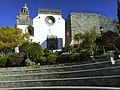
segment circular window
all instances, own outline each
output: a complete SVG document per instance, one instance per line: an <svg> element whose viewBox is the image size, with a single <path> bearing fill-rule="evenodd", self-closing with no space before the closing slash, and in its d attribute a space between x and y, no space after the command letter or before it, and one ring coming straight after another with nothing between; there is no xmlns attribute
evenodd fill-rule
<svg viewBox="0 0 120 90"><path fill-rule="evenodd" d="M55 22L55 18L52 16L47 16L45 19L46 24L50 26L52 26Z"/></svg>

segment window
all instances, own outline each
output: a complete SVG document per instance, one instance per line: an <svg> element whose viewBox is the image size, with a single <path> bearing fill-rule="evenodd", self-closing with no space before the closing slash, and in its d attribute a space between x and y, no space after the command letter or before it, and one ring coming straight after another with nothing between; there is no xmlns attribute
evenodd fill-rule
<svg viewBox="0 0 120 90"><path fill-rule="evenodd" d="M45 19L46 24L50 26L54 25L55 21L55 18L52 16L47 16Z"/></svg>
<svg viewBox="0 0 120 90"><path fill-rule="evenodd" d="M28 33L33 36L34 36L34 28L31 26L30 26L26 29L28 29Z"/></svg>

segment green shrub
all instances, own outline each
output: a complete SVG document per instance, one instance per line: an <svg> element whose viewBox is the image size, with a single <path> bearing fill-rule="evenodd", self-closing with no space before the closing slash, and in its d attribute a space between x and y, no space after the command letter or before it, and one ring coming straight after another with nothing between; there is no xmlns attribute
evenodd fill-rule
<svg viewBox="0 0 120 90"><path fill-rule="evenodd" d="M72 54L62 54L58 57L57 62L59 63L63 63L74 62L74 55Z"/></svg>
<svg viewBox="0 0 120 90"><path fill-rule="evenodd" d="M56 61L58 63L64 63L65 61L64 57L65 58L63 55L61 55L59 56L58 57ZM63 57L62 58L62 56L63 56Z"/></svg>
<svg viewBox="0 0 120 90"><path fill-rule="evenodd" d="M27 66L31 66L36 64L33 62L32 62L28 57L25 61L25 65Z"/></svg>
<svg viewBox="0 0 120 90"><path fill-rule="evenodd" d="M48 55L47 59L47 63L51 64L55 63L57 59L57 55L55 54L51 54L49 55Z"/></svg>
<svg viewBox="0 0 120 90"><path fill-rule="evenodd" d="M65 60L68 62L73 62L74 60L73 54L68 54L67 56L66 54Z"/></svg>
<svg viewBox="0 0 120 90"><path fill-rule="evenodd" d="M12 55L10 55L7 61L6 66L10 66L8 67L15 66L25 66L25 60L26 58L25 53L15 53Z"/></svg>
<svg viewBox="0 0 120 90"><path fill-rule="evenodd" d="M90 60L90 52L86 51L82 51L79 53L81 61Z"/></svg>
<svg viewBox="0 0 120 90"><path fill-rule="evenodd" d="M51 50L46 49L42 50L44 51L44 55L47 59L48 55L49 55L53 53Z"/></svg>
<svg viewBox="0 0 120 90"><path fill-rule="evenodd" d="M78 54L73 54L74 60L74 62L78 62L83 60L80 59L80 55Z"/></svg>
<svg viewBox="0 0 120 90"><path fill-rule="evenodd" d="M60 54L62 55L58 56L57 61L59 63L64 63L68 61L68 59L66 59L67 55L67 54Z"/></svg>
<svg viewBox="0 0 120 90"><path fill-rule="evenodd" d="M37 63L44 64L46 64L47 60L47 58L42 56L41 58L37 60Z"/></svg>
<svg viewBox="0 0 120 90"><path fill-rule="evenodd" d="M0 59L0 67L5 67L6 66L7 58L6 56L1 56Z"/></svg>
<svg viewBox="0 0 120 90"><path fill-rule="evenodd" d="M80 53L70 54L62 54L57 58L57 62L60 63L65 63L74 62L78 62L88 60L90 60L90 57L89 53L84 52L86 53L82 53L78 54Z"/></svg>
<svg viewBox="0 0 120 90"><path fill-rule="evenodd" d="M32 62L37 62L37 60L39 60L44 53L41 46L37 43L32 43L25 45L23 49L22 47L23 52L25 52L25 53L28 57L28 59L29 57Z"/></svg>

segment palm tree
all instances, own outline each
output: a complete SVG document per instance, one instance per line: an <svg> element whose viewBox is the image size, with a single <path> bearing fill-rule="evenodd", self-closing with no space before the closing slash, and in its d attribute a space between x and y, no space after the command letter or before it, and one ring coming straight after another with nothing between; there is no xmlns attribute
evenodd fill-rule
<svg viewBox="0 0 120 90"><path fill-rule="evenodd" d="M77 49L76 49L79 53L80 46L79 48L80 44L80 43L83 38L83 37L82 33L77 33L79 34L74 35L74 40L78 42L77 43L76 46L77 44Z"/></svg>
<svg viewBox="0 0 120 90"><path fill-rule="evenodd" d="M75 42L76 40L78 45L80 44L80 39L82 39L82 33L77 33L79 34L75 34L74 38Z"/></svg>

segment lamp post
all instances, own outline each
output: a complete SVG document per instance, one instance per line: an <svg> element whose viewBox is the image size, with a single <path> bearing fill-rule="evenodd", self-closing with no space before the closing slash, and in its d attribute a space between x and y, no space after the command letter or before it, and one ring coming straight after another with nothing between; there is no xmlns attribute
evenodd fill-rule
<svg viewBox="0 0 120 90"><path fill-rule="evenodd" d="M103 34L103 27L100 27L101 37ZM102 45L103 49L103 54L105 54L105 49L104 45Z"/></svg>

